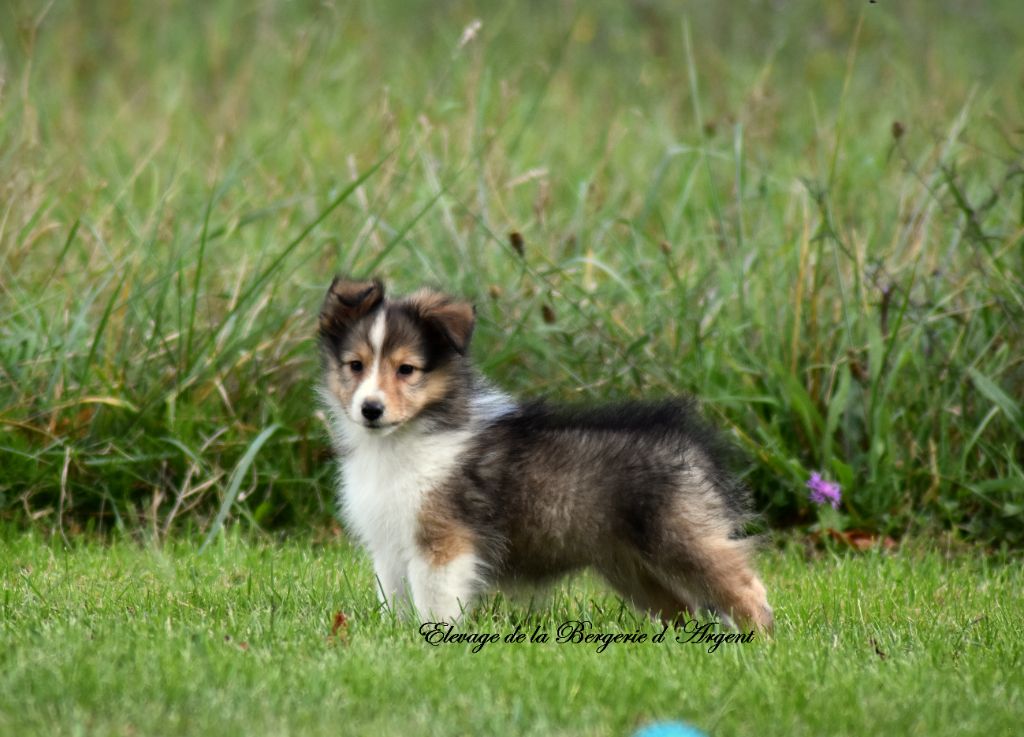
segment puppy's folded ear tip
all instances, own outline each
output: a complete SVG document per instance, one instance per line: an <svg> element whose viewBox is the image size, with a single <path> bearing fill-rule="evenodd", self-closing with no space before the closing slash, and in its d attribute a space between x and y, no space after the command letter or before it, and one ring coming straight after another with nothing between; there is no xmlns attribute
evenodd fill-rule
<svg viewBox="0 0 1024 737"><path fill-rule="evenodd" d="M345 276L339 275L334 277L328 290L328 295L333 295L347 303L354 304L368 298L382 298L384 293L384 284L379 278L363 279L355 279Z"/></svg>
<svg viewBox="0 0 1024 737"><path fill-rule="evenodd" d="M340 332L343 328L376 308L384 300L384 284L379 278L357 280L341 275L336 275L332 280L320 312L320 332Z"/></svg>
<svg viewBox="0 0 1024 737"><path fill-rule="evenodd" d="M460 355L466 355L476 319L476 307L471 303L441 292L426 288L413 293L408 299L408 303L422 319L436 326L454 351Z"/></svg>
<svg viewBox="0 0 1024 737"><path fill-rule="evenodd" d="M333 278L330 285L330 291L334 291L341 290L346 291L360 287L374 287L383 291L384 284L380 278L375 276L361 279L342 274L336 274Z"/></svg>

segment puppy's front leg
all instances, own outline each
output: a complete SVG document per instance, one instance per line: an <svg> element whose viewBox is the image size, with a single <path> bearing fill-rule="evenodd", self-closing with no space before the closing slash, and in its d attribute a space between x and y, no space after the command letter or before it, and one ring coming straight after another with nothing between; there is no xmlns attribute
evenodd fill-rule
<svg viewBox="0 0 1024 737"><path fill-rule="evenodd" d="M372 556L376 585L376 589L379 602L390 611L403 618L407 613L409 592L406 579L407 575L405 565L395 556L375 551Z"/></svg>
<svg viewBox="0 0 1024 737"><path fill-rule="evenodd" d="M414 557L409 566L410 583L414 605L421 621L445 621L455 623L470 606L472 598L479 588L480 580L478 557L472 553L464 553L446 561L439 561L418 555Z"/></svg>

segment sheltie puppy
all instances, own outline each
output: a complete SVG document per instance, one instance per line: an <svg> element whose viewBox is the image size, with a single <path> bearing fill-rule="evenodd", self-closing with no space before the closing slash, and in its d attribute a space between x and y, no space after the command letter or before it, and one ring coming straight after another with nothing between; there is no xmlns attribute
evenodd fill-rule
<svg viewBox="0 0 1024 737"><path fill-rule="evenodd" d="M728 446L699 416L689 399L617 404L593 408L558 408L539 401L519 403L475 373L467 355L476 317L472 304L431 290L387 300L380 280L358 281L338 277L331 283L318 320L323 377L320 392L341 466L340 507L349 528L371 555L381 601L399 613L411 606L422 621L456 621L485 587L503 582L540 581L591 566L636 607L668 622L706 608L739 624L770 631L773 621L764 586L750 565L751 541L742 539L749 493L724 467Z"/></svg>

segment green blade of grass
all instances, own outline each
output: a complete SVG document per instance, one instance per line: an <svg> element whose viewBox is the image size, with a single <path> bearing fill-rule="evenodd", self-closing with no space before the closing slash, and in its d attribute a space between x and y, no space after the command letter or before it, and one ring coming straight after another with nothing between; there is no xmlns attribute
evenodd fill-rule
<svg viewBox="0 0 1024 737"><path fill-rule="evenodd" d="M203 552L220 532L229 512L237 497L243 479L263 445L281 426L275 423L264 429L252 442L232 472L221 505L208 533L198 551Z"/></svg>
<svg viewBox="0 0 1024 737"><path fill-rule="evenodd" d="M1000 408L1005 415L1019 432L1024 433L1024 423L1022 423L1022 412L1020 406L994 381L972 366L967 368L967 372L978 391Z"/></svg>

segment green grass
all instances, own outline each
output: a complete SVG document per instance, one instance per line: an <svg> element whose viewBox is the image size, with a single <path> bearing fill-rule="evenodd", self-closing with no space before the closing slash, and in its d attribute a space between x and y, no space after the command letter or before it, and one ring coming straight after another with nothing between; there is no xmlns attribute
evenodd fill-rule
<svg viewBox="0 0 1024 737"><path fill-rule="evenodd" d="M1022 572L979 552L948 557L933 549L807 560L797 551L766 553L763 563L780 623L777 638L708 654L695 647L488 646L481 652L426 646L411 629L377 615L365 561L342 543L265 543L267 530L324 530L334 511L331 459L313 398L316 310L332 273L381 274L396 292L430 283L472 298L479 309L474 355L484 372L517 393L590 400L691 391L749 454L745 475L769 524L863 529L909 539L1024 546L1024 94L1024 13L1019 0L691 3L649 0L579 2L168 2L16 0L0 4L0 522L1 526L0 734L625 734L646 718L684 717L714 734L1011 734L1020 731ZM493 600L470 625L484 631L590 615L603 628L635 625L586 578L534 608ZM803 484L812 470L844 484L841 511L812 509ZM351 615L346 642L327 642L334 611ZM479 18L476 38L459 38Z"/></svg>
<svg viewBox="0 0 1024 737"><path fill-rule="evenodd" d="M332 510L326 439L313 403L315 314L331 273L379 273L398 291L430 282L475 299L480 315L474 352L484 371L516 392L593 399L690 391L734 434L752 459L747 474L771 523L815 523L802 484L813 469L844 483L843 524L890 533L947 528L964 537L1019 545L1024 539L1024 285L1024 197L1019 70L1024 62L1024 24L1018 0L876 3L748 3L734 10L665 2L529 3L518 7L467 3L140 3L7 3L0 11L0 314L0 515L59 531L147 527L162 533L211 524L233 476L239 496L227 499L225 519L263 528L323 522ZM248 464L241 463L257 436L279 424ZM484 25L461 47L460 34L477 17ZM508 242L513 230L525 239L522 257Z"/></svg>
<svg viewBox="0 0 1024 737"><path fill-rule="evenodd" d="M158 549L128 542L76 544L70 549L7 533L0 544L3 595L0 622L0 733L15 735L246 734L623 735L652 719L684 719L714 735L985 735L1017 735L1024 706L1024 597L1024 573L1019 565L999 565L977 555L946 557L934 550L842 557L826 553L811 561L797 547L763 554L761 562L779 621L774 640L721 646L713 654L694 644L611 644L602 654L589 644L489 644L474 654L470 645L428 646L415 629L378 612L368 562L341 541L258 543L230 535L202 553L185 540ZM557 588L543 601L489 599L462 630L508 634L517 625L553 633L563 620L590 618L602 632L659 631L621 609L620 602L587 578ZM345 612L348 630L331 639L333 614Z"/></svg>

